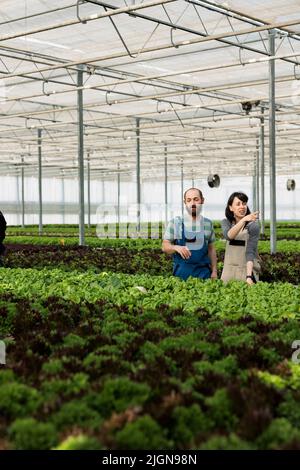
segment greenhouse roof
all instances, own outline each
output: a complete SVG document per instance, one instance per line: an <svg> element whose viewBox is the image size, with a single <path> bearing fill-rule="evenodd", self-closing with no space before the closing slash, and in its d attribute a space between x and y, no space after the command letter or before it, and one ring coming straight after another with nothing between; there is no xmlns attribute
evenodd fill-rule
<svg viewBox="0 0 300 470"><path fill-rule="evenodd" d="M276 170L278 174L292 175L300 173L300 10L298 1L264 1L232 0L228 2L193 0L97 1L35 0L19 1L3 0L0 5L1 21L0 91L1 103L0 128L1 149L0 174L18 174L22 165L28 175L36 175L38 165L38 141L41 145L44 176L77 176L78 169L78 95L83 91L84 155L89 162L92 178L111 178L118 173L129 177L136 171L137 145L139 140L142 179L163 178L165 161L167 155L169 178L179 178L182 165L184 174L197 178L217 171L221 175L252 175L255 168L261 133L265 136L266 168L268 172L269 130L269 66L275 62L276 99ZM270 37L275 34L275 55L270 53Z"/></svg>

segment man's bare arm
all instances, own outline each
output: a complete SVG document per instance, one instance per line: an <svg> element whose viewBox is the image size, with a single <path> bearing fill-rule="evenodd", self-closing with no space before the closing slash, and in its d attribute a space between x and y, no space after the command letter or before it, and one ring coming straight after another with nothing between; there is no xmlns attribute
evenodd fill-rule
<svg viewBox="0 0 300 470"><path fill-rule="evenodd" d="M183 259L188 259L191 255L191 253L189 249L185 246L176 245L172 244L169 240L163 240L162 245L162 251L166 253L171 255L177 252Z"/></svg>
<svg viewBox="0 0 300 470"><path fill-rule="evenodd" d="M211 278L217 278L217 255L214 243L210 243L208 246L208 257L210 258L211 264L212 273L211 274Z"/></svg>

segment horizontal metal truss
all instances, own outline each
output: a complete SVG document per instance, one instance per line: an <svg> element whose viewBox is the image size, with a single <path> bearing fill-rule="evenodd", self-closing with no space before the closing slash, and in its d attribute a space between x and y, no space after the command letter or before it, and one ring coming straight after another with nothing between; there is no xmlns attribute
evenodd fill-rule
<svg viewBox="0 0 300 470"><path fill-rule="evenodd" d="M167 147L168 179L180 179L182 160L185 174L197 179L217 170L222 176L251 175L255 172L258 138L269 117L268 66L274 59L276 66L276 149L278 174L300 174L300 12L293 11L293 3L288 1L285 5L290 14L285 21L268 21L268 5L255 14L248 14L250 1L240 1L241 11L216 2L197 0L161 0L126 2L103 2L98 0L63 2L56 9L50 1L29 0L26 12L16 15L18 3L14 0L1 9L2 16L0 42L0 174L37 176L39 170L37 136L41 135L43 177L78 177L78 130L77 93L83 93L84 154L86 164L89 159L90 178L113 179L119 174L128 181L136 171L137 138L139 143L141 177L145 180L164 180L165 152ZM268 46L268 31L275 31L275 55L270 55ZM264 127L266 168L267 168L269 130ZM78 87L77 74L79 69L83 71L83 83ZM281 17L274 6L272 17Z"/></svg>

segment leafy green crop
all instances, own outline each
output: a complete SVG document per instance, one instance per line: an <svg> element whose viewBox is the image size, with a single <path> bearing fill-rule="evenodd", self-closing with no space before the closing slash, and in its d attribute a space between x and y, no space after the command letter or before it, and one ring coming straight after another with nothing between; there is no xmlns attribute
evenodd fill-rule
<svg viewBox="0 0 300 470"><path fill-rule="evenodd" d="M15 449L20 450L48 450L58 443L58 436L55 427L50 423L45 423L39 422L32 418L27 418L25 419L18 419L9 427L9 434Z"/></svg>
<svg viewBox="0 0 300 470"><path fill-rule="evenodd" d="M241 439L235 434L231 433L228 437L222 436L215 436L211 437L208 441L201 445L200 450L254 450L255 446Z"/></svg>
<svg viewBox="0 0 300 470"><path fill-rule="evenodd" d="M284 418L278 418L273 420L269 427L265 431L257 440L258 447L262 449L277 449L282 447L294 441L300 442L300 431L292 426L290 422Z"/></svg>
<svg viewBox="0 0 300 470"><path fill-rule="evenodd" d="M151 417L146 415L137 419L136 421L126 424L122 430L116 433L116 442L119 449L138 450L142 450L151 449L155 450L164 449L169 449L172 445L170 441L168 441L162 428Z"/></svg>
<svg viewBox="0 0 300 470"><path fill-rule="evenodd" d="M231 401L225 389L218 389L213 396L206 399L206 404L208 407L208 415L216 427L222 429L229 431L233 430L233 429L237 422L237 417L234 415Z"/></svg>
<svg viewBox="0 0 300 470"><path fill-rule="evenodd" d="M41 404L41 396L39 392L35 389L26 385L20 383L14 382L8 382L0 385L0 411L1 415L15 418L20 417L30 416L33 412L37 410Z"/></svg>
<svg viewBox="0 0 300 470"><path fill-rule="evenodd" d="M293 319L298 319L300 315L300 287L285 283L268 284L262 282L250 288L246 283L233 281L225 285L220 281L204 281L192 278L185 282L177 278L156 277L145 275L103 274L68 272L58 269L49 270L21 269L2 269L0 271L0 292L10 292L20 297L46 299L50 297L58 297L78 303L85 301L92 303L102 300L108 301L117 306L126 306L130 312L135 306L156 310L161 305L168 305L172 308L177 308L188 314L201 309L222 317L239 318L245 315L250 315L257 319L272 322L282 318ZM116 328L122 332L122 322L116 319L115 326L110 321L107 327L107 334L115 334ZM141 285L147 290L146 294L134 289L135 285Z"/></svg>
<svg viewBox="0 0 300 470"><path fill-rule="evenodd" d="M194 437L205 434L209 431L209 423L199 405L195 404L190 407L185 407L179 406L175 408L172 413L172 422L171 432L172 438L179 447L182 447L187 444L189 448L194 446Z"/></svg>
<svg viewBox="0 0 300 470"><path fill-rule="evenodd" d="M101 423L103 420L99 414L95 410L90 408L86 402L81 400L72 400L71 402L65 403L57 413L53 414L51 420L55 426L59 431L70 428L75 427L79 427L82 429L92 429L100 427Z"/></svg>
<svg viewBox="0 0 300 470"><path fill-rule="evenodd" d="M80 434L76 436L70 436L68 437L53 450L100 450L102 449L102 445L100 443L96 438L87 436L83 434Z"/></svg>
<svg viewBox="0 0 300 470"><path fill-rule="evenodd" d="M108 379L104 384L103 389L96 394L94 393L89 397L87 399L90 406L97 410L102 416L107 417L114 411L119 413L125 410L129 407L140 406L150 397L150 387L145 384L136 383L125 377L119 377L114 379Z"/></svg>
<svg viewBox="0 0 300 470"><path fill-rule="evenodd" d="M298 364L292 364L292 342L299 337L299 286L287 283L259 283L252 287L240 282L203 281L194 279L184 282L174 277L85 272L60 269L7 269L0 269L0 326L7 348L7 365L0 370L0 393L1 433L7 447L35 449L61 448L72 449L202 449L299 448L300 369Z"/></svg>

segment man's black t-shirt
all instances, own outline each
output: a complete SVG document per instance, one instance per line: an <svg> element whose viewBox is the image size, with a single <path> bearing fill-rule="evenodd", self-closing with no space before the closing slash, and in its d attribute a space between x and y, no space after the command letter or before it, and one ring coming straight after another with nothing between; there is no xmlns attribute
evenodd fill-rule
<svg viewBox="0 0 300 470"><path fill-rule="evenodd" d="M0 210L0 244L2 245L3 240L5 239L5 235L7 224L4 216Z"/></svg>

